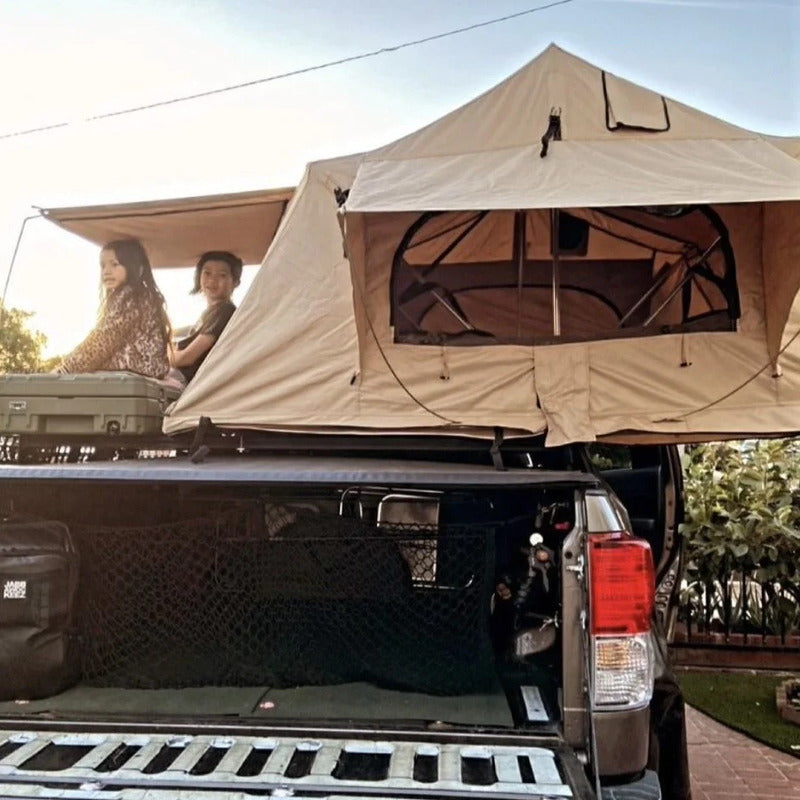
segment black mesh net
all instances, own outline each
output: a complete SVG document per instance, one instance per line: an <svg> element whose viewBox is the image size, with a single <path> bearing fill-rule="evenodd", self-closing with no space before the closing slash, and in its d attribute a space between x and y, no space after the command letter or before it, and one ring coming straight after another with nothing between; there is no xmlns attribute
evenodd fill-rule
<svg viewBox="0 0 800 800"><path fill-rule="evenodd" d="M494 663L488 628L495 529L492 525L382 525L325 513L304 505L262 503L205 518L147 527L80 527L77 531L82 561L79 616L82 632L84 680L95 685L156 688L208 685L268 685L278 687L368 680L384 687L439 694L455 694L482 690L494 682Z"/></svg>

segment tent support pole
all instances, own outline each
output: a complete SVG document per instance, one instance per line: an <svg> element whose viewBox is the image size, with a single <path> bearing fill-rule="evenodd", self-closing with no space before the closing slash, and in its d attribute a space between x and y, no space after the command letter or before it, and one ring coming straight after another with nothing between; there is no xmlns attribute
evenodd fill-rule
<svg viewBox="0 0 800 800"><path fill-rule="evenodd" d="M5 326L6 316L9 312L7 308L6 301L9 286L12 273L15 263L22 238L27 222L33 219L40 218L41 214L26 216L22 222L5 279L2 294L0 297L0 330Z"/></svg>
<svg viewBox="0 0 800 800"><path fill-rule="evenodd" d="M646 291L642 296L623 316L618 323L618 327L622 328L625 324L638 309L656 293L677 270L681 264L685 261L685 255L681 255L678 259L669 264L665 265L656 276L653 284Z"/></svg>
<svg viewBox="0 0 800 800"><path fill-rule="evenodd" d="M40 218L41 214L36 214L25 217L22 222L18 235L9 266L0 301L4 307L11 277L22 238L27 222L31 220Z"/></svg>
<svg viewBox="0 0 800 800"><path fill-rule="evenodd" d="M523 275L526 252L526 212L519 210L515 213L514 238L513 246L514 248L514 257L517 267L517 332L516 337L518 342L521 337L522 319L521 321L522 307Z"/></svg>
<svg viewBox="0 0 800 800"><path fill-rule="evenodd" d="M559 233L560 209L553 209L551 212L551 239L553 259L552 264L552 299L553 321L553 333L554 337L560 337L561 333L560 314L560 270Z"/></svg>
<svg viewBox="0 0 800 800"><path fill-rule="evenodd" d="M695 262L694 265L687 265L687 273L670 293L657 309L650 314L641 327L647 327L673 299L684 286L693 276L693 267L703 263L720 242L721 237L718 237L701 255Z"/></svg>

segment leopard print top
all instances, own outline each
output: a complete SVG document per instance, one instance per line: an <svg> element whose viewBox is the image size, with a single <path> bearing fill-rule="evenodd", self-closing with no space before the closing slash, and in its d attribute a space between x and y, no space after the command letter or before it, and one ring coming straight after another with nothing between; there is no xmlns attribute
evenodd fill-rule
<svg viewBox="0 0 800 800"><path fill-rule="evenodd" d="M80 373L104 370L113 371L128 371L155 378L163 378L169 370L167 336L158 307L147 298L137 298L130 286L124 285L108 296L98 323L82 343L63 359L57 371L63 373Z"/></svg>

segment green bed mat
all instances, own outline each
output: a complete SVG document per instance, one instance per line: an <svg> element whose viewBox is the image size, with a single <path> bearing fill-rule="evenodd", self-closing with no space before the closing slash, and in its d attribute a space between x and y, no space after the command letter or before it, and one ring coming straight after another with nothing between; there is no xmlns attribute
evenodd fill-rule
<svg viewBox="0 0 800 800"><path fill-rule="evenodd" d="M16 701L0 702L0 714L38 714L49 712L59 715L73 713L87 716L97 714L105 716L120 714L130 715L205 716L249 716L266 690L265 687L195 687L179 689L130 689L82 686L78 685L52 697L24 702Z"/></svg>
<svg viewBox="0 0 800 800"><path fill-rule="evenodd" d="M371 684L360 682L329 686L306 686L290 689L270 689L265 693L256 709L258 716L283 720L294 719L374 721L382 720L391 721L438 722L487 726L513 726L513 720L505 694L500 685L486 693L454 696L438 696L383 689Z"/></svg>
<svg viewBox="0 0 800 800"><path fill-rule="evenodd" d="M179 689L131 689L77 686L49 698L24 702L16 701L0 702L0 716L40 714L94 716L161 716L184 717L191 716L252 718L263 722L269 719L288 721L297 719L322 721L327 720L436 722L488 726L513 726L513 720L505 694L499 685L487 693L455 696L437 696L384 689L365 682L325 686L306 686L288 689L274 689L262 687L198 687Z"/></svg>

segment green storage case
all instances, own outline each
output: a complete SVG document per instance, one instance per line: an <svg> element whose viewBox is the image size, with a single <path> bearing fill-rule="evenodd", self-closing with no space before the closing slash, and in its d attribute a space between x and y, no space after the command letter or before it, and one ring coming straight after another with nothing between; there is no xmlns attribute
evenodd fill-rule
<svg viewBox="0 0 800 800"><path fill-rule="evenodd" d="M11 434L102 435L137 435L161 433L164 409L179 396L179 390L157 380L128 372L99 372L88 374L15 374L0 375L0 433Z"/></svg>

